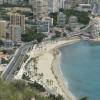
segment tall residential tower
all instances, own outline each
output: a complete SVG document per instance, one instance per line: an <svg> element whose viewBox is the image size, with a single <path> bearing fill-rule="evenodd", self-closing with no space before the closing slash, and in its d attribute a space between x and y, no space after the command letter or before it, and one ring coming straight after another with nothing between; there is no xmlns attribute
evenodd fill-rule
<svg viewBox="0 0 100 100"><path fill-rule="evenodd" d="M15 13L16 14L11 14L10 17L10 25L13 25L11 26L16 25L20 26L22 31L26 30L25 29L25 17L26 16L22 15Z"/></svg>
<svg viewBox="0 0 100 100"><path fill-rule="evenodd" d="M33 18L36 19L40 19L44 17L48 16L48 0L32 0L32 4L33 12Z"/></svg>

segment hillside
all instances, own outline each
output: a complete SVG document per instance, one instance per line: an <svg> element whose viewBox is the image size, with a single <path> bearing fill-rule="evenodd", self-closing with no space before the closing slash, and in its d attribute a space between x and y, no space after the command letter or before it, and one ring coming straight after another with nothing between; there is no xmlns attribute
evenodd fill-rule
<svg viewBox="0 0 100 100"><path fill-rule="evenodd" d="M8 82L0 80L0 100L33 100L31 99L36 100L63 100L61 96L59 94L56 98L54 95L48 94L42 86L35 82L34 84L32 83L28 83L26 84L25 82L21 81Z"/></svg>

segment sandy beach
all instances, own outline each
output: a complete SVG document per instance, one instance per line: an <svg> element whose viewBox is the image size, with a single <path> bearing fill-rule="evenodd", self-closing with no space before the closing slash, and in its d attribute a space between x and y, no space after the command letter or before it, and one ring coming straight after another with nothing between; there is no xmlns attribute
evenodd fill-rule
<svg viewBox="0 0 100 100"><path fill-rule="evenodd" d="M34 46L32 50L29 53L30 57L29 57L27 62L26 60L26 64L23 65L19 72L17 76L17 79L22 77L23 72L25 72L24 67L30 59L37 57L38 57L37 66L38 71L37 69L37 71L38 75L35 77L31 78L32 81L34 81L34 80L41 84L46 88L47 88L48 91L56 95L58 94L62 95L65 99L66 100L76 100L74 96L72 94L68 88L68 86L66 86L64 82L64 78L60 68L60 62L59 64L60 56L61 56L58 50L58 48L62 47L63 46L72 44L80 41L80 39L76 39L68 40L64 39L66 40L62 40L51 43L46 43L44 44L43 42L42 47L42 49L40 44L40 47ZM42 77L39 81L39 76L42 72ZM30 62L33 63L33 61Z"/></svg>
<svg viewBox="0 0 100 100"><path fill-rule="evenodd" d="M64 82L64 78L63 74L61 70L60 62L61 56L61 52L57 50L59 49L56 49L53 51L58 53L57 54L52 56L54 56L54 59L52 65L52 70L53 74L54 74L59 86L64 94L63 97L64 95L65 99L72 100L76 100L76 99L70 91L68 87L68 83L67 86L66 86Z"/></svg>
<svg viewBox="0 0 100 100"><path fill-rule="evenodd" d="M43 84L45 88L46 86L55 93L63 95L64 98L65 96L65 100L67 99L68 100L75 100L75 98L72 94L68 88L68 86L65 86L64 81L64 79L61 71L59 65L60 65L59 62L60 58L60 54L61 53L57 52L57 49L65 45L73 44L74 43L79 41L79 39L74 39L76 40L69 40L65 41L67 40L60 41L56 43L52 44L47 44L45 45L46 49L45 52L42 52L42 55L39 56L38 65L37 63L38 73L43 73L43 81L42 86ZM47 79L48 81L52 80L53 82L51 86L48 82L47 84Z"/></svg>

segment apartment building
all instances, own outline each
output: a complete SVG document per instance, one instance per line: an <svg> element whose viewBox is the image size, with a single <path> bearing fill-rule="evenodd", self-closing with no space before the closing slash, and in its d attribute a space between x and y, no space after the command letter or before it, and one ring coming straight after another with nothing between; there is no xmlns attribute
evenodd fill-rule
<svg viewBox="0 0 100 100"><path fill-rule="evenodd" d="M59 0L48 0L48 12L51 13L58 12L59 10Z"/></svg>
<svg viewBox="0 0 100 100"><path fill-rule="evenodd" d="M32 2L33 14L33 18L36 19L40 19L44 17L48 16L48 1L46 0L33 0Z"/></svg>
<svg viewBox="0 0 100 100"><path fill-rule="evenodd" d="M9 34L9 39L13 41L13 42L19 44L17 43L21 43L21 33L22 35L21 27L18 25L10 25L9 28L8 32Z"/></svg>
<svg viewBox="0 0 100 100"><path fill-rule="evenodd" d="M75 7L79 4L85 4L89 3L89 0L64 0L64 7L65 9L69 9Z"/></svg>
<svg viewBox="0 0 100 100"><path fill-rule="evenodd" d="M0 20L0 38L6 38L6 30L7 22L3 20Z"/></svg>
<svg viewBox="0 0 100 100"><path fill-rule="evenodd" d="M14 13L15 14L11 14L10 17L10 25L16 25L20 26L22 31L24 32L25 28L25 16L23 15L18 14Z"/></svg>
<svg viewBox="0 0 100 100"><path fill-rule="evenodd" d="M25 0L0 0L1 1L3 1L3 4L15 4L13 5L19 4Z"/></svg>

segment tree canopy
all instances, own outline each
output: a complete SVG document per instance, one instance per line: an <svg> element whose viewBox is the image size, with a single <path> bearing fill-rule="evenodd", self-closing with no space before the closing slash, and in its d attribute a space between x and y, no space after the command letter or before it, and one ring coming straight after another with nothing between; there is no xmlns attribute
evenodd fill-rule
<svg viewBox="0 0 100 100"><path fill-rule="evenodd" d="M46 96L41 93L45 92L45 88L44 90L43 87L37 83L36 82L31 84L27 83L29 84L27 84L23 81L18 80L10 82L4 81L0 79L0 100L32 100L32 98L35 98L35 100L63 100L62 96L58 95L59 96L50 95ZM40 89L41 86L42 92Z"/></svg>
<svg viewBox="0 0 100 100"><path fill-rule="evenodd" d="M27 29L25 34L22 34L21 38L22 36L22 39L23 42L28 42L36 40L39 42L41 42L46 36L46 35L42 33L38 33L34 31L30 30L32 29Z"/></svg>
<svg viewBox="0 0 100 100"><path fill-rule="evenodd" d="M71 15L72 16L76 16L78 18L78 22L82 24L88 24L90 20L89 16L89 12L79 11L72 9L67 9L69 10L65 10L64 12L66 15L66 21L67 23Z"/></svg>
<svg viewBox="0 0 100 100"><path fill-rule="evenodd" d="M68 23L70 16L76 16L78 19L78 23L85 24L87 25L88 24L90 20L89 16L89 12L79 11L73 9L69 9L65 10L64 9L60 9L59 11L64 13L66 16L66 23ZM54 26L57 25L57 16L58 12L54 12L56 13L50 13L49 16L54 19Z"/></svg>

